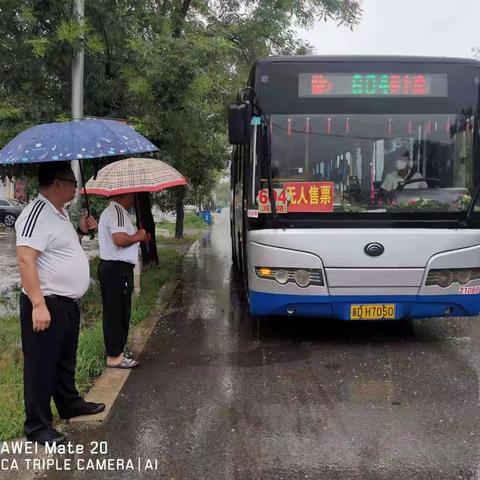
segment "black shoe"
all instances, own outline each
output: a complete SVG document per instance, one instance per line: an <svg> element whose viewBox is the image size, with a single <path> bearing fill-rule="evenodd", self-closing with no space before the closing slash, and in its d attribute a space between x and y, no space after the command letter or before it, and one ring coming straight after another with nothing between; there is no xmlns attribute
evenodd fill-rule
<svg viewBox="0 0 480 480"><path fill-rule="evenodd" d="M30 441L36 442L43 445L48 445L50 446L54 444L58 445L62 444L66 442L66 436L59 432L53 427L48 427L34 433L26 435L27 440Z"/></svg>
<svg viewBox="0 0 480 480"><path fill-rule="evenodd" d="M88 415L93 415L97 414L101 412L105 409L105 403L100 403L88 402L84 401L67 411L60 414L61 419L67 419L79 416Z"/></svg>

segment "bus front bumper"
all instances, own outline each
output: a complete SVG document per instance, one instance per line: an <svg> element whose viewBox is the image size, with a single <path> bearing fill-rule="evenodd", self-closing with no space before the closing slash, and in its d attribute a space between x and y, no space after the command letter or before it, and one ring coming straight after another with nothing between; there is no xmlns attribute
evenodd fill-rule
<svg viewBox="0 0 480 480"><path fill-rule="evenodd" d="M266 316L276 315L287 316L321 317L336 318L342 320L351 320L351 314L350 309L351 305L395 304L395 319L440 317L475 316L480 313L480 295L427 295L419 296L411 295L389 296L320 296L281 294L249 291L249 310L251 315Z"/></svg>

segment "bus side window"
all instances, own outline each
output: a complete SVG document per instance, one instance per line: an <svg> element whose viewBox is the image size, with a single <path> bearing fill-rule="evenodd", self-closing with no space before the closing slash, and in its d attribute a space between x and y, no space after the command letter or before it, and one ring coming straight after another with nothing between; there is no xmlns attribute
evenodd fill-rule
<svg viewBox="0 0 480 480"><path fill-rule="evenodd" d="M471 218L478 222L479 220L480 222L480 195L477 194L473 207L472 209L470 205L471 211L470 216L472 217Z"/></svg>

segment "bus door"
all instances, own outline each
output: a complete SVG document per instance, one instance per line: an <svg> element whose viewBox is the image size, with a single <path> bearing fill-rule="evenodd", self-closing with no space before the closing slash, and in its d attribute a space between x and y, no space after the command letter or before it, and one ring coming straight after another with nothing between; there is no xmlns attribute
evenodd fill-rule
<svg viewBox="0 0 480 480"><path fill-rule="evenodd" d="M232 191L233 195L232 202L232 241L233 257L237 267L241 272L242 268L242 249L244 232L243 231L243 216L244 170L244 159L246 147L242 145L238 145L233 158L232 173Z"/></svg>

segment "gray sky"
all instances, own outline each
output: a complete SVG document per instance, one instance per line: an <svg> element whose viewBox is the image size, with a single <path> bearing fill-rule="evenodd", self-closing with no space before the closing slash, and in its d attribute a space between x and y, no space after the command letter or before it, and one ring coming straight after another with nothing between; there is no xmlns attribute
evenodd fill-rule
<svg viewBox="0 0 480 480"><path fill-rule="evenodd" d="M472 56L471 47L480 47L480 0L461 0L457 3L453 0L363 0L363 17L360 24L352 31L344 27L337 27L334 21L317 23L310 31L300 31L301 37L309 41L315 48L315 54L349 54L422 55L468 57Z"/></svg>

